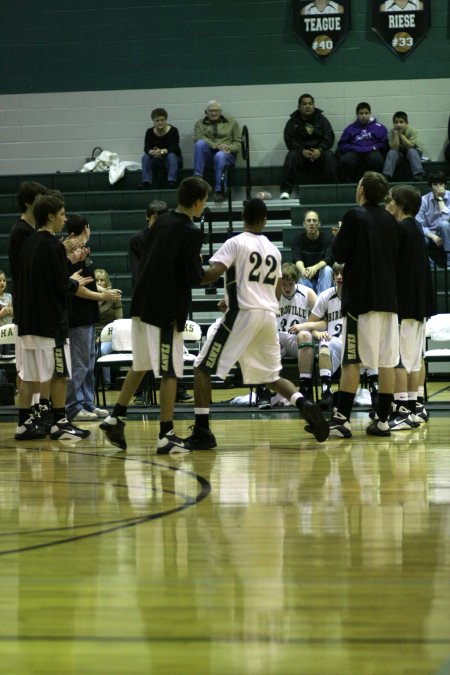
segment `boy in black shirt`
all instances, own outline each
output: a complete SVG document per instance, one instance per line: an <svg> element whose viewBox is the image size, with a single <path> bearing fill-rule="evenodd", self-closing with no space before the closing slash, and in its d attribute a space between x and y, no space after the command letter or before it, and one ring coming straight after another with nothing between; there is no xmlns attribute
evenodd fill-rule
<svg viewBox="0 0 450 675"><path fill-rule="evenodd" d="M378 204L385 199L388 189L388 182L384 176L375 172L366 172L358 184L356 194L357 207L346 211L342 221L342 225L333 245L333 253L336 261L346 265L342 291L343 339L343 352L342 371L337 411L330 422L330 437L351 437L350 415L360 376L360 366L379 369L379 392L377 408L377 418L365 429L368 434L386 436L390 435L388 420L394 388L394 369L399 359L399 351L397 285L397 270L399 255L400 230L396 220Z"/></svg>
<svg viewBox="0 0 450 675"><path fill-rule="evenodd" d="M400 364L395 370L395 388L393 412L389 424L392 431L408 430L418 425L422 420L417 417L417 394L421 378L421 371L425 340L425 319L433 314L432 287L431 274L427 250L421 227L414 219L421 206L421 193L409 186L401 185L391 189L385 208L398 221L401 237L401 254L398 266L398 316L400 323Z"/></svg>
<svg viewBox="0 0 450 675"><path fill-rule="evenodd" d="M66 220L63 197L54 192L37 198L34 207L34 215L38 231L28 237L22 248L18 279L18 302L16 316L21 357L19 375L22 381L19 394L19 421L15 436L16 440L26 440L45 437L45 431L36 426L30 410L33 392L40 383L50 382L51 395L53 406L53 423L50 429L50 439L63 440L86 437L90 433L70 425L65 417L66 379L70 374L70 353L67 341L68 331L66 297L90 281L89 277L83 278L77 273L70 278L67 268L65 248L55 235L62 231Z"/></svg>
<svg viewBox="0 0 450 675"><path fill-rule="evenodd" d="M183 374L183 332L192 299L192 288L200 284L203 274L200 254L202 243L201 230L191 221L195 217L200 217L209 195L210 186L199 176L183 179L178 190L178 205L175 210L159 217L150 230L144 244L137 282L133 293L130 314L132 318L133 369L128 374L113 410L100 426L112 444L126 450L126 442L124 434L126 410L137 385L136 376L139 372L141 380L147 370L152 370L157 378L161 375L160 396L160 431L157 447L157 454L185 453L189 451L183 440L174 434L173 417L178 378Z"/></svg>

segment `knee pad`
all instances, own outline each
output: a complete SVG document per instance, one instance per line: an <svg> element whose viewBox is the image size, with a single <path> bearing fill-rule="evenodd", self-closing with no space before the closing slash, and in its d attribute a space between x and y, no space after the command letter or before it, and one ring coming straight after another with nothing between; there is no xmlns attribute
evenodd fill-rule
<svg viewBox="0 0 450 675"><path fill-rule="evenodd" d="M301 343L296 346L298 346L298 350L308 347L313 348L315 347L315 343L313 342L308 342L304 343Z"/></svg>

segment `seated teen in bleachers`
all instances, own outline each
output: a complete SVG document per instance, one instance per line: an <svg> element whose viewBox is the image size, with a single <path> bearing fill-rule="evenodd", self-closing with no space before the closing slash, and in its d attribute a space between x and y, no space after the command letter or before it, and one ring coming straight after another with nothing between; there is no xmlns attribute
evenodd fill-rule
<svg viewBox="0 0 450 675"><path fill-rule="evenodd" d="M303 223L305 230L294 237L292 245L293 260L300 274L300 283L313 289L318 294L324 290L333 286L332 268L333 258L331 247L334 237L321 231L319 214L315 211L306 211Z"/></svg>
<svg viewBox="0 0 450 675"><path fill-rule="evenodd" d="M286 263L282 265L281 297L279 301L279 316L277 317L278 333L282 358L288 356L298 359L298 364L300 383L300 391L304 397L313 400L312 381L312 372L314 360L314 342L310 331L303 329L303 325L308 321L309 315L317 300L317 295L312 289L299 283L299 271L293 263Z"/></svg>
<svg viewBox="0 0 450 675"><path fill-rule="evenodd" d="M428 180L428 184L432 191L422 196L420 209L416 219L422 227L431 260L440 266L445 267L450 261L450 191L446 189L446 178L443 172L429 173Z"/></svg>
<svg viewBox="0 0 450 675"><path fill-rule="evenodd" d="M358 182L365 171L373 171L381 173L384 165L384 160L387 150L387 129L372 116L370 105L366 102L360 102L356 109L356 120L345 128L338 143L337 151L338 157L338 175L341 182L346 183Z"/></svg>
<svg viewBox="0 0 450 675"><path fill-rule="evenodd" d="M423 168L421 159L423 149L419 139L417 131L409 125L407 113L398 110L393 117L393 128L388 131L388 143L390 148L386 157L383 169L383 173L388 180L392 180L398 164L403 160L408 162L412 174L413 180L420 181L425 180L425 173Z"/></svg>

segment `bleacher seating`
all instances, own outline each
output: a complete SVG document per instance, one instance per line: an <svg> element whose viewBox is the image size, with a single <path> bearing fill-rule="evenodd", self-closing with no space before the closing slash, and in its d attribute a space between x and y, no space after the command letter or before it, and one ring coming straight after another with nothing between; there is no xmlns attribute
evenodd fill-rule
<svg viewBox="0 0 450 675"><path fill-rule="evenodd" d="M124 317L128 315L131 292L131 281L128 257L128 241L130 236L146 226L145 208L152 199L164 199L172 208L176 203L176 191L163 189L148 191L136 190L140 180L140 172L126 173L123 179L112 187L109 183L107 174L60 173L24 176L0 176L0 268L9 275L7 249L10 229L17 217L16 194L20 182L25 179L34 179L50 187L59 189L66 195L66 212L82 212L88 217L92 230L90 244L94 266L108 270L113 286L123 290ZM346 210L354 204L356 185L305 185L300 188L301 205L298 200L282 201L276 198L268 201L269 218L265 233L281 249L283 261L291 260L292 237L301 227L305 211L312 208L319 212L324 231L336 224ZM211 294L210 289L193 289L192 318L200 324L205 332L207 327L219 314L216 306L223 293L223 284L219 281L215 294ZM230 224L226 204L211 204L212 240L205 243L203 250L204 261L228 237ZM242 205L245 195L245 170L238 168L233 171L231 222L235 231L240 230ZM281 179L281 167L258 167L252 169L252 194L256 194L260 187L269 188L274 196L278 194L278 186ZM448 280L444 270L436 269L435 276L438 311L448 312ZM439 163L429 163L426 170L442 168ZM426 183L418 184L423 193L429 190ZM184 170L182 176L192 175L190 170Z"/></svg>

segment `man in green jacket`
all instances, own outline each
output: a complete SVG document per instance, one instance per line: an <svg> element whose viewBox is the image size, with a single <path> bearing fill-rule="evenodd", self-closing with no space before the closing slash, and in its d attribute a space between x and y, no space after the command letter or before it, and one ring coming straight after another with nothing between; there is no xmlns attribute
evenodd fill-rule
<svg viewBox="0 0 450 675"><path fill-rule="evenodd" d="M207 104L204 118L195 123L194 138L194 175L203 177L205 168L209 166L214 168L215 180L215 202L222 202L225 196L223 191L227 184L222 185L222 174L226 166L233 167L241 145L241 135L238 123L233 118L224 116L219 102L212 100Z"/></svg>

